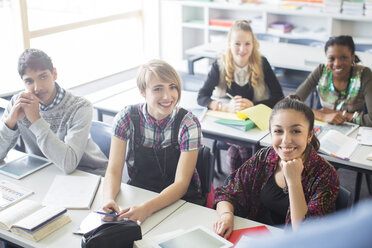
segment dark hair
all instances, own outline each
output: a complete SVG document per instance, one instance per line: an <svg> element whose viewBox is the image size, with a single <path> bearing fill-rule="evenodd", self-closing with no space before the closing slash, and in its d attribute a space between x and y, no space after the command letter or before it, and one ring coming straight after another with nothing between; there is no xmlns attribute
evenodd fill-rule
<svg viewBox="0 0 372 248"><path fill-rule="evenodd" d="M18 62L18 72L21 78L22 78L25 73L26 70L29 69L33 71L42 70L50 70L53 74L53 69L54 67L51 58L44 52L40 50L36 49L26 49L20 56Z"/></svg>
<svg viewBox="0 0 372 248"><path fill-rule="evenodd" d="M325 52L325 54L330 46L339 45L346 46L350 49L351 53L351 54L355 56L355 63L359 63L361 61L357 55L355 55L355 45L352 37L347 35L339 35L341 36L330 37L326 43L324 48Z"/></svg>
<svg viewBox="0 0 372 248"><path fill-rule="evenodd" d="M287 110L285 109L294 110L303 113L306 119L308 120L309 124L309 133L313 131L314 127L314 118L315 120L314 114L311 108L301 101L299 96L295 95L290 95L280 101L275 105L270 116L269 125L271 131L271 123L274 116L281 110ZM319 150L320 144L314 133L310 142L317 152ZM306 156L307 157L308 153Z"/></svg>

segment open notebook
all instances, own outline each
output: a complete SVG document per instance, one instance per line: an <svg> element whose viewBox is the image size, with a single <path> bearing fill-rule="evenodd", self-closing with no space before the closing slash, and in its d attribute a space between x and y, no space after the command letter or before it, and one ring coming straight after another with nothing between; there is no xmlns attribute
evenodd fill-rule
<svg viewBox="0 0 372 248"><path fill-rule="evenodd" d="M347 136L340 132L335 130L329 130L327 133L320 138L320 149L319 151L344 160L349 160L351 157L356 148L357 148L358 144L357 140L348 136Z"/></svg>

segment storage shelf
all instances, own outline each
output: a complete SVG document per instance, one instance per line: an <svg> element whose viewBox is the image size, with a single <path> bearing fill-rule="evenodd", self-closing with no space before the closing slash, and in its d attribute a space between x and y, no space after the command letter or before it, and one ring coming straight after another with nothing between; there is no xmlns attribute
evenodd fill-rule
<svg viewBox="0 0 372 248"><path fill-rule="evenodd" d="M205 27L204 28L204 24L200 23L186 22L185 22L183 24L182 22L182 27L191 28L200 29L204 29Z"/></svg>
<svg viewBox="0 0 372 248"><path fill-rule="evenodd" d="M325 12L309 11L298 9L293 10L289 9L281 9L278 4L270 4L266 3L260 4L238 4L211 2L185 1L170 0L162 0L172 5L177 5L178 10L181 15L181 23L178 24L178 29L181 25L181 39L180 50L182 50L182 60L187 58L185 51L193 47L206 44L214 40L215 36L219 36L226 35L230 27L210 25L209 20L214 19L229 20L245 19L254 21L257 25L252 25L252 29L259 26L260 30L254 30L255 33L266 34L274 36L280 42L286 42L290 39L302 39L317 40L323 42L327 41L330 36L349 35L353 37L356 44L372 44L372 32L370 32L372 24L372 16L359 16L347 15L340 13L329 13ZM308 32L282 33L284 34L272 33L268 30L270 24L278 21L291 23L296 28L310 31ZM200 23L187 22L187 19L192 19L199 20ZM321 30L325 30L317 34L315 30ZM171 31L168 35L172 35ZM296 55L301 57L301 54ZM194 34L192 29L195 30Z"/></svg>

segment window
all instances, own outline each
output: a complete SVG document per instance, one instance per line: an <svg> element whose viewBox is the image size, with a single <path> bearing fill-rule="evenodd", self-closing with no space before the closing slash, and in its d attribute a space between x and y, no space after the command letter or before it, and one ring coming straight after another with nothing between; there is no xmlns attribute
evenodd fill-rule
<svg viewBox="0 0 372 248"><path fill-rule="evenodd" d="M0 2L8 2L8 7L4 4L0 10L9 9L6 17L0 13L0 19L8 18L8 20L1 20L2 25L7 26L9 40L5 41L12 45L1 44L2 49L13 50L8 53L6 61L2 60L0 65L7 64L6 68L10 78L14 78L14 73L17 77L16 65L18 57L24 48L31 47L41 49L51 56L58 73L57 81L65 88L69 88L131 68L135 67L143 61L143 32L142 1L122 0L28 0L18 0L14 1L0 0ZM23 45L21 32L15 33L11 30L20 30L22 26L23 32ZM13 19L11 28L8 21ZM21 25L16 24L22 20Z"/></svg>

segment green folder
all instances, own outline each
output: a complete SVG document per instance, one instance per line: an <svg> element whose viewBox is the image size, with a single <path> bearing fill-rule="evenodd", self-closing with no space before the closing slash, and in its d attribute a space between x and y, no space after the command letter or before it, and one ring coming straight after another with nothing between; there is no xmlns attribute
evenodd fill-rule
<svg viewBox="0 0 372 248"><path fill-rule="evenodd" d="M244 131L247 131L255 127L256 126L253 121L249 119L245 120L235 120L223 119L219 119L215 121L216 123L228 126L234 128Z"/></svg>

